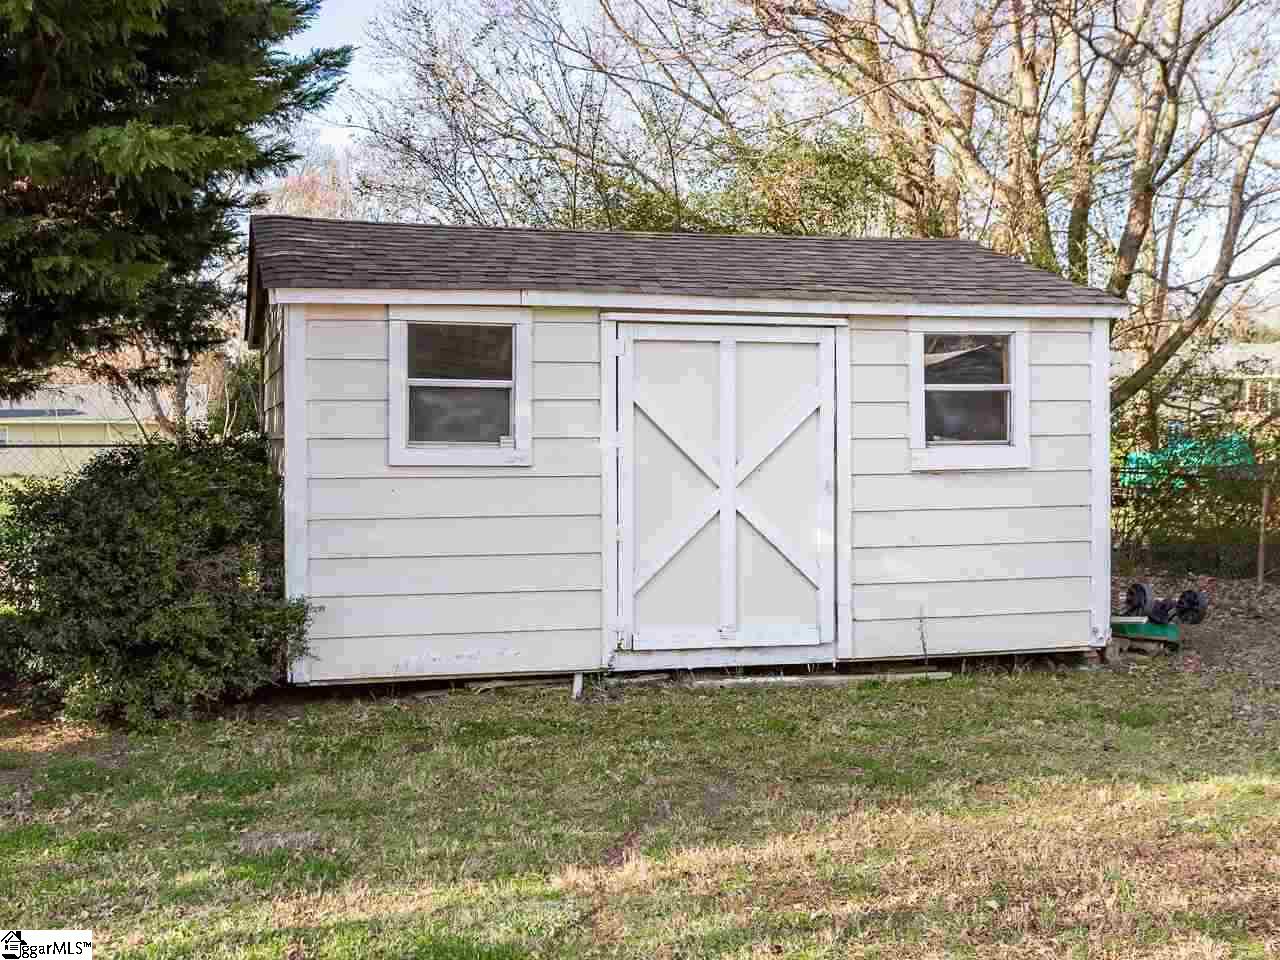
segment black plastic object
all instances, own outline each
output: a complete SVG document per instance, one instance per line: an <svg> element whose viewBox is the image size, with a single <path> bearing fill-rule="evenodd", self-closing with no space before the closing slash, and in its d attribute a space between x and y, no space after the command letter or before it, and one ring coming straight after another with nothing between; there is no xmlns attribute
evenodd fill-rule
<svg viewBox="0 0 1280 960"><path fill-rule="evenodd" d="M1184 623L1191 624L1198 624L1203 622L1208 613L1208 598L1203 592L1192 590L1186 590L1181 593L1176 602L1176 613L1179 620Z"/></svg>
<svg viewBox="0 0 1280 960"><path fill-rule="evenodd" d="M1156 600L1152 605L1148 613L1148 622L1159 625L1165 625L1170 623L1178 613L1176 602L1166 599Z"/></svg>
<svg viewBox="0 0 1280 960"><path fill-rule="evenodd" d="M1127 588L1125 596L1124 616L1146 616L1150 613L1154 599L1154 594L1150 586L1142 583L1134 583Z"/></svg>

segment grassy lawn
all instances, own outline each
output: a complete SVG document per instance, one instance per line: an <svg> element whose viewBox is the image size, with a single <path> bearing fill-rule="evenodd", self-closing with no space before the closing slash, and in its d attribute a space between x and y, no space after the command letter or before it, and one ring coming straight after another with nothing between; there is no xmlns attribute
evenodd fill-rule
<svg viewBox="0 0 1280 960"><path fill-rule="evenodd" d="M816 689L695 691L678 686L591 694L576 704L561 690L508 690L427 700L343 696L280 701L233 717L130 738L0 716L0 915L13 925L93 927L105 956L314 958L723 957L1265 957L1280 951L1280 730L1238 719L1239 689L1162 661L1127 672L976 674L945 682ZM1249 691L1274 708L1280 689Z"/></svg>

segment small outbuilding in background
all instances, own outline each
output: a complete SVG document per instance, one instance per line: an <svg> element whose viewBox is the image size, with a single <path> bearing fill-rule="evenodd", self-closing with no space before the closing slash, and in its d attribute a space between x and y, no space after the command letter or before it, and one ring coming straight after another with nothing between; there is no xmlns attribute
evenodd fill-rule
<svg viewBox="0 0 1280 960"><path fill-rule="evenodd" d="M260 215L251 224L247 340L264 353L266 418L284 477L288 589L323 606L310 631L314 657L294 666L299 683L581 671L638 670L1077 650L1104 647L1109 635L1109 323L1128 309L1122 301L964 241L597 233L366 223Z"/></svg>

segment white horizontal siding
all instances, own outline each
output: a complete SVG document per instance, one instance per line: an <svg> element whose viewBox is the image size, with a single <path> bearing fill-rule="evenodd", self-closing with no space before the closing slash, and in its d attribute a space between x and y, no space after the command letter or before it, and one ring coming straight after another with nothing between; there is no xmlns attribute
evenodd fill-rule
<svg viewBox="0 0 1280 960"><path fill-rule="evenodd" d="M262 356L263 370L262 404L263 408L263 428L269 440L272 465L278 475L283 475L284 459L284 424L285 420L283 354L283 326L272 318L272 311L268 310L264 334L264 344Z"/></svg>
<svg viewBox="0 0 1280 960"><path fill-rule="evenodd" d="M852 469L856 475L892 475L909 473L911 454L908 438L854 439L852 447ZM1090 466L1089 438L1085 436L1071 437L1031 437L1031 470L1087 470Z"/></svg>
<svg viewBox="0 0 1280 960"><path fill-rule="evenodd" d="M958 509L948 511L942 523L936 511L910 511L858 512L853 517L853 543L859 547L975 545L1007 543L1057 542L1071 540L1088 540L1090 536L1090 513L1087 506L1067 507L1035 507L1015 509Z"/></svg>
<svg viewBox="0 0 1280 960"><path fill-rule="evenodd" d="M263 386L264 408L268 409L283 405L284 378L281 371L278 369L268 374Z"/></svg>
<svg viewBox="0 0 1280 960"><path fill-rule="evenodd" d="M928 656L977 655L1023 650L1081 649L1090 643L1090 613L1082 612L999 615L932 619L876 620L854 621L854 656L863 659L877 659Z"/></svg>
<svg viewBox="0 0 1280 960"><path fill-rule="evenodd" d="M1092 320L1085 318L1053 318L1037 317L1029 319L1029 328L1034 332L1038 331L1060 333L1068 332L1088 334L1092 328Z"/></svg>
<svg viewBox="0 0 1280 960"><path fill-rule="evenodd" d="M1034 435L1048 436L1069 435L1088 435L1090 430L1090 406L1087 400L1075 401L1031 402L1031 430Z"/></svg>
<svg viewBox="0 0 1280 960"><path fill-rule="evenodd" d="M381 360L387 358L388 326L385 320L312 320L307 325L307 358L352 360L357 359L370 359Z"/></svg>
<svg viewBox="0 0 1280 960"><path fill-rule="evenodd" d="M471 594L478 593L510 593L536 591L599 590L601 586L601 563L598 553L562 556L477 556L314 559L310 563L310 594L315 596Z"/></svg>
<svg viewBox="0 0 1280 960"><path fill-rule="evenodd" d="M907 401L898 403L854 403L852 408L851 431L853 438L883 438L908 437L910 430L910 409Z"/></svg>
<svg viewBox="0 0 1280 960"><path fill-rule="evenodd" d="M866 331L887 331L892 330L906 332L908 324L907 317L873 316L855 316L850 318L851 331L856 334Z"/></svg>
<svg viewBox="0 0 1280 960"><path fill-rule="evenodd" d="M461 517L579 515L588 507L599 510L601 488L599 478L552 478L512 475L493 477L317 479L310 480L311 514L312 518L407 517Z"/></svg>
<svg viewBox="0 0 1280 960"><path fill-rule="evenodd" d="M1033 365L1070 364L1088 365L1090 361L1090 335L1088 331L1055 331L1033 330L1030 335L1030 360Z"/></svg>
<svg viewBox="0 0 1280 960"><path fill-rule="evenodd" d="M387 361L374 359L307 359L307 400L387 400Z"/></svg>
<svg viewBox="0 0 1280 960"><path fill-rule="evenodd" d="M853 400L855 404L863 402L883 403L888 402L909 402L909 373L906 365L856 365L853 370L851 381Z"/></svg>
<svg viewBox="0 0 1280 960"><path fill-rule="evenodd" d="M404 559L459 556L505 556L600 553L602 540L600 516L592 504L584 504L585 516L515 517L403 518L391 523L381 519L331 520L312 519L309 540L312 558L378 558L387 557Z"/></svg>
<svg viewBox="0 0 1280 960"><path fill-rule="evenodd" d="M909 340L905 330L863 330L853 329L850 336L850 348L851 360L854 365L870 365L893 364L905 366L909 363Z"/></svg>
<svg viewBox="0 0 1280 960"><path fill-rule="evenodd" d="M385 439L387 435L387 404L384 400L343 401L339 400L313 401L308 403L308 435L312 438L376 438Z"/></svg>
<svg viewBox="0 0 1280 960"><path fill-rule="evenodd" d="M382 438L312 438L309 442L309 472L312 477L353 478L367 477L382 478L471 476L510 477L516 469L521 477L563 476L568 477L599 477L602 471L602 456L599 441L592 438L535 439L533 446L533 463L527 467L515 468L503 466L428 466L406 467L387 465L387 441Z"/></svg>
<svg viewBox="0 0 1280 960"><path fill-rule="evenodd" d="M563 322L559 323L535 323L533 356L535 362L559 362L598 363L600 359L600 332L598 323Z"/></svg>
<svg viewBox="0 0 1280 960"><path fill-rule="evenodd" d="M1074 542L1014 543L975 546L971 545L868 548L854 546L852 563L854 583L859 585L881 583L927 583L961 581L1034 579L1049 577L1088 576L1090 548L1088 541Z"/></svg>
<svg viewBox="0 0 1280 960"><path fill-rule="evenodd" d="M553 629L600 629L601 594L597 590L576 593L566 592L467 594L416 596L316 596L312 598L320 607L313 622L311 635L320 638L332 637L387 636L534 631Z"/></svg>
<svg viewBox="0 0 1280 960"><path fill-rule="evenodd" d="M1038 365L1031 368L1031 401L1079 401L1088 398L1090 369L1087 365L1053 366Z"/></svg>
<svg viewBox="0 0 1280 960"><path fill-rule="evenodd" d="M1084 506L1090 502L1089 471L1039 472L1031 479L1026 471L985 471L889 476L853 476L853 507L855 511L916 509L933 511L989 507Z"/></svg>
<svg viewBox="0 0 1280 960"><path fill-rule="evenodd" d="M600 393L600 363L563 363L535 362L533 366L533 395L535 399L554 400L598 400Z"/></svg>
<svg viewBox="0 0 1280 960"><path fill-rule="evenodd" d="M850 337L852 409L852 556L854 655L859 658L922 656L921 629L929 655L1082 647L1090 642L1090 338L1088 321L1034 320L1029 325L1030 470L912 472L910 447L909 320L854 318ZM969 321L957 318L956 330L963 330Z"/></svg>
<svg viewBox="0 0 1280 960"><path fill-rule="evenodd" d="M534 311L532 392L533 464L526 467L394 466L387 465L387 326L383 307L346 317L337 308L309 311L307 365L309 594L322 608L310 629L317 660L311 667L312 681L433 675L588 669L600 666L602 601L600 327L593 310Z"/></svg>
<svg viewBox="0 0 1280 960"><path fill-rule="evenodd" d="M499 673L543 673L596 669L600 659L600 633L596 630L561 630L513 633L470 633L451 635L354 636L313 639L312 652L316 659L310 671L313 682L329 682L359 679L399 679L428 676L461 676Z"/></svg>
<svg viewBox="0 0 1280 960"><path fill-rule="evenodd" d="M1033 436L1031 446L1031 469L1036 470L1080 470L1089 469L1091 465L1090 439L1087 435L1050 437L1046 436Z"/></svg>
<svg viewBox="0 0 1280 960"><path fill-rule="evenodd" d="M534 421L533 437L601 437L601 405L598 399L585 400L536 400L533 406Z"/></svg>
<svg viewBox="0 0 1280 960"><path fill-rule="evenodd" d="M352 304L311 304L299 305L298 309L304 310L309 326L311 321L324 320L340 320L345 322L358 321L368 321L385 322L387 315L387 306L380 304Z"/></svg>
<svg viewBox="0 0 1280 960"><path fill-rule="evenodd" d="M923 615L928 618L1029 613L1089 611L1090 581L1088 576L1017 580L911 584L857 585L853 591L854 618L860 620L907 619Z"/></svg>

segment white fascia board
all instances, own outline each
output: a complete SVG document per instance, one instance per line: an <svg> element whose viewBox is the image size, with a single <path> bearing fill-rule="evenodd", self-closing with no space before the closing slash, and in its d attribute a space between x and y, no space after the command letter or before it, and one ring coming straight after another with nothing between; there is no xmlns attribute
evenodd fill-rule
<svg viewBox="0 0 1280 960"><path fill-rule="evenodd" d="M606 310L704 312L709 313L838 316L902 316L964 318L969 317L1050 318L1123 318L1131 311L1127 305L964 304L771 299L550 291L354 289L326 288L276 288L270 291L271 303L407 304L462 304L483 306L577 307Z"/></svg>
<svg viewBox="0 0 1280 960"><path fill-rule="evenodd" d="M956 318L974 317L1045 318L1057 319L1126 317L1131 309L1124 305L1115 306L991 304L928 304L905 302L881 302L702 297L692 296L633 295L524 291L527 306L559 307L580 306L608 310L633 310L759 314L839 316L930 316Z"/></svg>
<svg viewBox="0 0 1280 960"><path fill-rule="evenodd" d="M271 290L272 303L321 304L432 305L523 306L523 292L516 290L438 290L315 288L278 288Z"/></svg>

